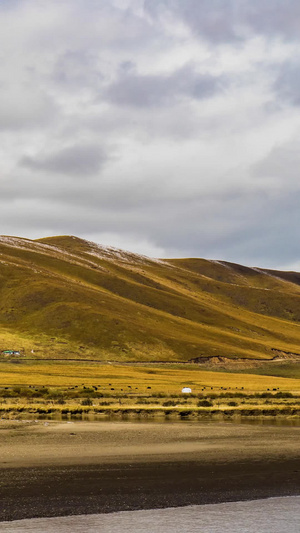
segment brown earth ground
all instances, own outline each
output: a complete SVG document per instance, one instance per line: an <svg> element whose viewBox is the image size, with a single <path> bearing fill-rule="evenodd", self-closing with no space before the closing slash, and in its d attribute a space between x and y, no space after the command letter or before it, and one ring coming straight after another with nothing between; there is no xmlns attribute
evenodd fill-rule
<svg viewBox="0 0 300 533"><path fill-rule="evenodd" d="M15 421L0 420L0 521L43 516L52 516L108 512L131 509L155 508L300 494L300 426L218 423L92 422L71 422Z"/></svg>

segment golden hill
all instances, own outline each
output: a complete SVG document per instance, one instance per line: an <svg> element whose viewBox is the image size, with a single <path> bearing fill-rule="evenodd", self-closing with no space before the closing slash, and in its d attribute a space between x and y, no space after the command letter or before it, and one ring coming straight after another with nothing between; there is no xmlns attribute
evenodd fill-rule
<svg viewBox="0 0 300 533"><path fill-rule="evenodd" d="M120 361L186 361L209 357L240 359L271 359L300 353L300 274L251 268L225 262L196 259L156 260L110 247L104 247L75 237L63 236L34 240L2 236L0 242L0 350L19 350L28 357L75 358Z"/></svg>

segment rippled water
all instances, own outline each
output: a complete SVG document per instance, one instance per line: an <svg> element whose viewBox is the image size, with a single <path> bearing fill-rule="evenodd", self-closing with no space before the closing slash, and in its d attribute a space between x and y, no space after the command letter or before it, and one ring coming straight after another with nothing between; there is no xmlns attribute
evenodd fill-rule
<svg viewBox="0 0 300 533"><path fill-rule="evenodd" d="M0 523L0 531L14 533L80 533L137 533L192 533L196 532L201 533L296 533L300 532L300 496L296 496L244 502L236 502L156 510L136 511L130 511L107 514L25 520L10 522Z"/></svg>

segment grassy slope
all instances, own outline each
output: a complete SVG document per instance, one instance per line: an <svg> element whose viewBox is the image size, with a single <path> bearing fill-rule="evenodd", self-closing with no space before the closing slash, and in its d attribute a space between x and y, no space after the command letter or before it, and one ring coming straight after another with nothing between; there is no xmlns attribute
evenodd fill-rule
<svg viewBox="0 0 300 533"><path fill-rule="evenodd" d="M35 241L5 237L0 239L0 349L20 349L28 356L49 357L87 358L126 361L186 361L193 358L209 356L222 356L232 358L257 358L270 359L276 354L273 350L300 353L300 289L298 275L247 268L233 264L196 259L157 261L133 254L101 247L74 237L54 237Z"/></svg>

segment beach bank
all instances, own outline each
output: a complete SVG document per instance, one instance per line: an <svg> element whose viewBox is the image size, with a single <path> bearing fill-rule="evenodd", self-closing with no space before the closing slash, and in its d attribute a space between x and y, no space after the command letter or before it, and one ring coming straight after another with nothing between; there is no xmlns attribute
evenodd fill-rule
<svg viewBox="0 0 300 533"><path fill-rule="evenodd" d="M135 509L145 509L220 502L300 494L300 451L299 446L300 426L286 426L219 423L196 423L74 422L13 421L1 420L0 425L0 458L1 478L0 485L0 521L34 517L98 513Z"/></svg>

